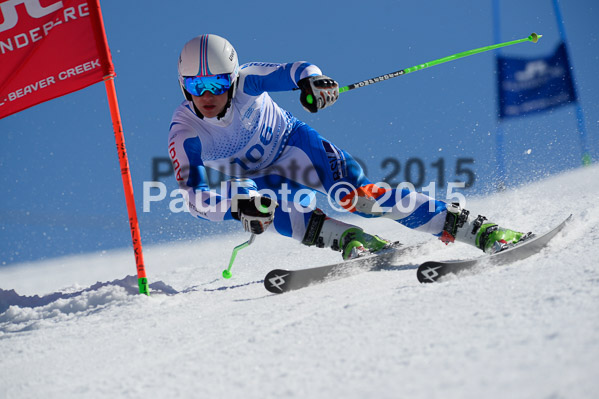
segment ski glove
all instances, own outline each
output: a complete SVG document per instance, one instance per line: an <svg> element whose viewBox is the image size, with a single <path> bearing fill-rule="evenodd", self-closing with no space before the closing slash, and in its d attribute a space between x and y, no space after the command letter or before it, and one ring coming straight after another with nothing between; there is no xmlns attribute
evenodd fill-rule
<svg viewBox="0 0 599 399"><path fill-rule="evenodd" d="M319 109L325 108L335 103L339 95L339 87L336 81L324 75L319 75L317 76L310 76L302 79L298 82L298 86L301 91L300 101L305 110L315 114Z"/></svg>
<svg viewBox="0 0 599 399"><path fill-rule="evenodd" d="M246 195L237 195L232 198L232 217L241 221L243 226L244 230L256 234L261 234L273 223L275 209L279 205L275 200L268 197L258 195L250 197Z"/></svg>

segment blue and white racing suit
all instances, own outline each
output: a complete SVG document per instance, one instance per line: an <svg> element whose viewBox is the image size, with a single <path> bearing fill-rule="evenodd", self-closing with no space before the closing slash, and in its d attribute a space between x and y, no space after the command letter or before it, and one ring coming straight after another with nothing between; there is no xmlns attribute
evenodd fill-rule
<svg viewBox="0 0 599 399"><path fill-rule="evenodd" d="M178 184L184 191L190 213L195 217L215 221L231 219L231 197L243 188L229 184L218 192L209 188L205 167L211 168L233 177L244 178L240 185L250 187L264 195L276 198L280 205L275 212L274 227L278 233L301 241L314 208L313 203L307 206L306 201L314 190L326 194L346 209L364 217L384 217L393 219L410 228L440 236L446 217L446 204L420 193L403 189L378 187L368 180L359 164L348 153L322 137L312 128L294 117L274 102L267 92L287 91L297 88L298 81L305 77L322 74L319 68L305 61L285 64L251 63L241 65L237 91L224 118L201 118L195 113L192 101L184 101L173 113L168 142L168 149Z"/></svg>

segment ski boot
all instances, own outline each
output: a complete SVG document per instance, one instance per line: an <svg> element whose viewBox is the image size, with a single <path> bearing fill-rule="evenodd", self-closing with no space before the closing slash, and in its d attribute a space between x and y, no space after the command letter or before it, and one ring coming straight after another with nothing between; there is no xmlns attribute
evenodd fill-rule
<svg viewBox="0 0 599 399"><path fill-rule="evenodd" d="M515 243L525 240L531 237L532 233L523 233L501 227L494 223L488 221L486 217L480 215L473 220L469 218L469 211L462 209L456 204L447 204L447 214L442 235L440 239L447 244L455 241L468 243L477 247L486 253L490 254L502 251L508 248Z"/></svg>
<svg viewBox="0 0 599 399"><path fill-rule="evenodd" d="M342 256L345 261L376 252L382 249L389 247L392 243L375 235L368 234L359 227L349 224L327 217L320 209L316 209L313 213L308 223L307 229L304 237L302 243L309 246L314 245L320 248L329 247L334 250L342 252Z"/></svg>

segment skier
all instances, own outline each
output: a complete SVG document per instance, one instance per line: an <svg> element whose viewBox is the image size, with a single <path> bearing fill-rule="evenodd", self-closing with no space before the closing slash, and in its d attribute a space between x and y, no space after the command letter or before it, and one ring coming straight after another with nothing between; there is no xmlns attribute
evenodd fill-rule
<svg viewBox="0 0 599 399"><path fill-rule="evenodd" d="M267 92L300 90L300 102L307 111L314 113L335 103L339 94L338 83L323 74L318 67L307 62L280 63L249 63L239 66L237 52L227 40L213 33L192 38L182 49L178 63L178 80L185 99L174 112L170 128L168 147L178 184L186 193L188 208L193 216L212 221L235 219L241 221L244 229L255 234L263 233L271 224L278 233L295 239L306 245L330 248L342 252L343 259L351 259L369 252L376 252L390 245L389 241L367 233L357 226L328 217L321 210L305 202L307 189L325 193L349 211L364 217L383 217L392 219L410 228L433 234L445 242L459 241L474 245L486 252L496 252L524 238L526 234L499 227L482 216L472 217L467 210L406 189L391 189L377 186L368 180L360 166L350 154L320 136L318 132L277 105ZM227 172L232 178L218 193L208 188L205 167Z"/></svg>

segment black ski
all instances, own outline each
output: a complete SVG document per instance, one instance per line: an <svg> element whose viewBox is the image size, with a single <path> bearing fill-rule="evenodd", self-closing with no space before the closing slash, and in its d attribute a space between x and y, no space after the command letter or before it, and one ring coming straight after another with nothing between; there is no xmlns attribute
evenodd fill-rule
<svg viewBox="0 0 599 399"><path fill-rule="evenodd" d="M505 264L524 259L539 252L565 225L571 219L572 214L565 220L556 227L543 235L534 236L505 250L491 255L478 257L473 259L448 261L432 261L426 262L420 265L417 271L417 278L422 283L431 283L448 274L455 273L470 269L483 262L488 262L495 265Z"/></svg>
<svg viewBox="0 0 599 399"><path fill-rule="evenodd" d="M356 274L363 271L371 270L377 267L388 265L394 259L398 257L407 250L414 247L405 247L400 244L395 244L394 246L380 251L375 254L368 255L351 260L329 265L318 267L294 270L275 269L269 272L264 279L265 288L269 291L277 294L306 287L313 284L344 277Z"/></svg>

